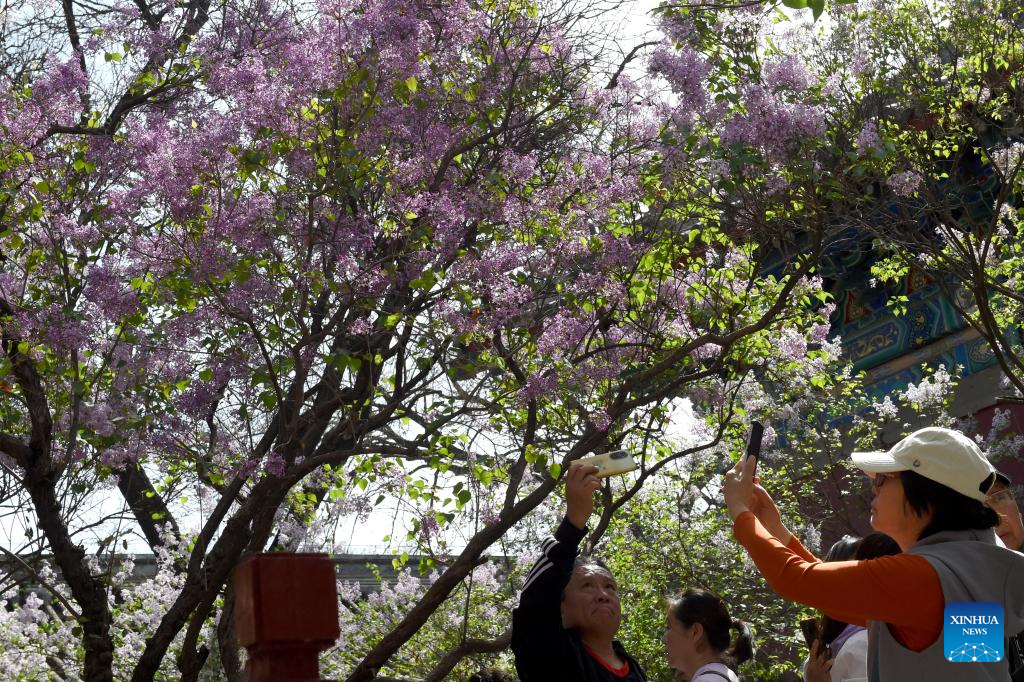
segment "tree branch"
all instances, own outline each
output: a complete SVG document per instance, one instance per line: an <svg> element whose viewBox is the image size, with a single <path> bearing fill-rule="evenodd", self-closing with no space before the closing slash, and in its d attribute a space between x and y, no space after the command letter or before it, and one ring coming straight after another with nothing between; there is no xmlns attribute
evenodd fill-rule
<svg viewBox="0 0 1024 682"><path fill-rule="evenodd" d="M511 627L497 638L492 640L478 639L467 639L454 648L445 653L441 660L424 679L423 682L442 682L461 660L470 655L486 653L494 654L504 650L510 646L512 634Z"/></svg>

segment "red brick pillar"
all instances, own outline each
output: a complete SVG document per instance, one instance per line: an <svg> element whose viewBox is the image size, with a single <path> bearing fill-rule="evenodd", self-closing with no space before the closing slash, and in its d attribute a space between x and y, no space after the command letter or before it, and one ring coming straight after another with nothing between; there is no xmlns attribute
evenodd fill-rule
<svg viewBox="0 0 1024 682"><path fill-rule="evenodd" d="M235 627L240 644L247 649L246 682L321 682L319 671L319 653L331 647L340 634L337 607L337 589L334 563L326 554L254 554L243 560L234 572L235 606Z"/></svg>

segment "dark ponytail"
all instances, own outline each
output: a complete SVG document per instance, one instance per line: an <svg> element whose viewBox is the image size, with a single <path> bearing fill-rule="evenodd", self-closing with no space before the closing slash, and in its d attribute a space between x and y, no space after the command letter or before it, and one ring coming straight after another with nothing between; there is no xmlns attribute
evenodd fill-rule
<svg viewBox="0 0 1024 682"><path fill-rule="evenodd" d="M725 655L737 665L746 661L751 660L754 656L755 650L752 630L747 623L738 619L733 619L731 624L733 629L739 633L733 641Z"/></svg>
<svg viewBox="0 0 1024 682"><path fill-rule="evenodd" d="M844 561L853 559L862 539L856 536L845 535L832 545L825 557L823 562ZM833 619L826 614L822 614L819 621L819 638L825 644L830 644L847 627L848 623Z"/></svg>
<svg viewBox="0 0 1024 682"><path fill-rule="evenodd" d="M700 622L710 647L733 664L738 664L753 658L755 649L751 630L748 624L740 620L730 618L726 604L722 599L712 592L697 588L686 589L677 599L669 603L669 613L682 624L690 626ZM730 629L736 629L738 634L734 641L730 636Z"/></svg>
<svg viewBox="0 0 1024 682"><path fill-rule="evenodd" d="M855 560L866 560L900 553L900 546L887 535L877 532L873 532L862 538L846 535L834 544L824 560L825 562ZM823 612L819 622L819 636L823 644L831 644L842 632L848 626L846 622L835 620Z"/></svg>

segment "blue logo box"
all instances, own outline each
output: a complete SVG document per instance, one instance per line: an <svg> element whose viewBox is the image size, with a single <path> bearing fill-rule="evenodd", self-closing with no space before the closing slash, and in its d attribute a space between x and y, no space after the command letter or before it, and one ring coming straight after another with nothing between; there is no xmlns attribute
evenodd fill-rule
<svg viewBox="0 0 1024 682"><path fill-rule="evenodd" d="M946 606L944 614L944 654L949 662L997 662L1003 660L1005 653L1004 620L1004 609L1002 605L994 602L952 602Z"/></svg>

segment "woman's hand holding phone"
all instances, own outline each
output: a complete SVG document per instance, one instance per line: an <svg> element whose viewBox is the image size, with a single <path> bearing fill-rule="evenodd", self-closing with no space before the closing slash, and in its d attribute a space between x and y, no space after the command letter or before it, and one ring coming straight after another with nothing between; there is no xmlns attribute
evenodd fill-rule
<svg viewBox="0 0 1024 682"><path fill-rule="evenodd" d="M754 502L753 492L758 458L763 434L763 425L757 421L752 421L744 456L726 473L723 483L723 496L731 516L734 520L745 511L751 510L751 506Z"/></svg>
<svg viewBox="0 0 1024 682"><path fill-rule="evenodd" d="M731 517L734 520L744 512L749 511L753 496L755 460L747 457L741 457L737 462L725 475L723 483L723 497Z"/></svg>
<svg viewBox="0 0 1024 682"><path fill-rule="evenodd" d="M787 545L793 537L791 532L783 524L779 510L770 495L760 484L760 477L756 475L756 467L760 453L761 443L763 436L763 425L757 421L752 421L744 460L751 459L752 466L748 467L753 473L753 481L752 492L748 508L758 519L765 528L783 544Z"/></svg>
<svg viewBox="0 0 1024 682"><path fill-rule="evenodd" d="M811 648L806 669L806 682L831 682L830 670L833 664L829 652L828 647L824 645L820 639L816 639Z"/></svg>

